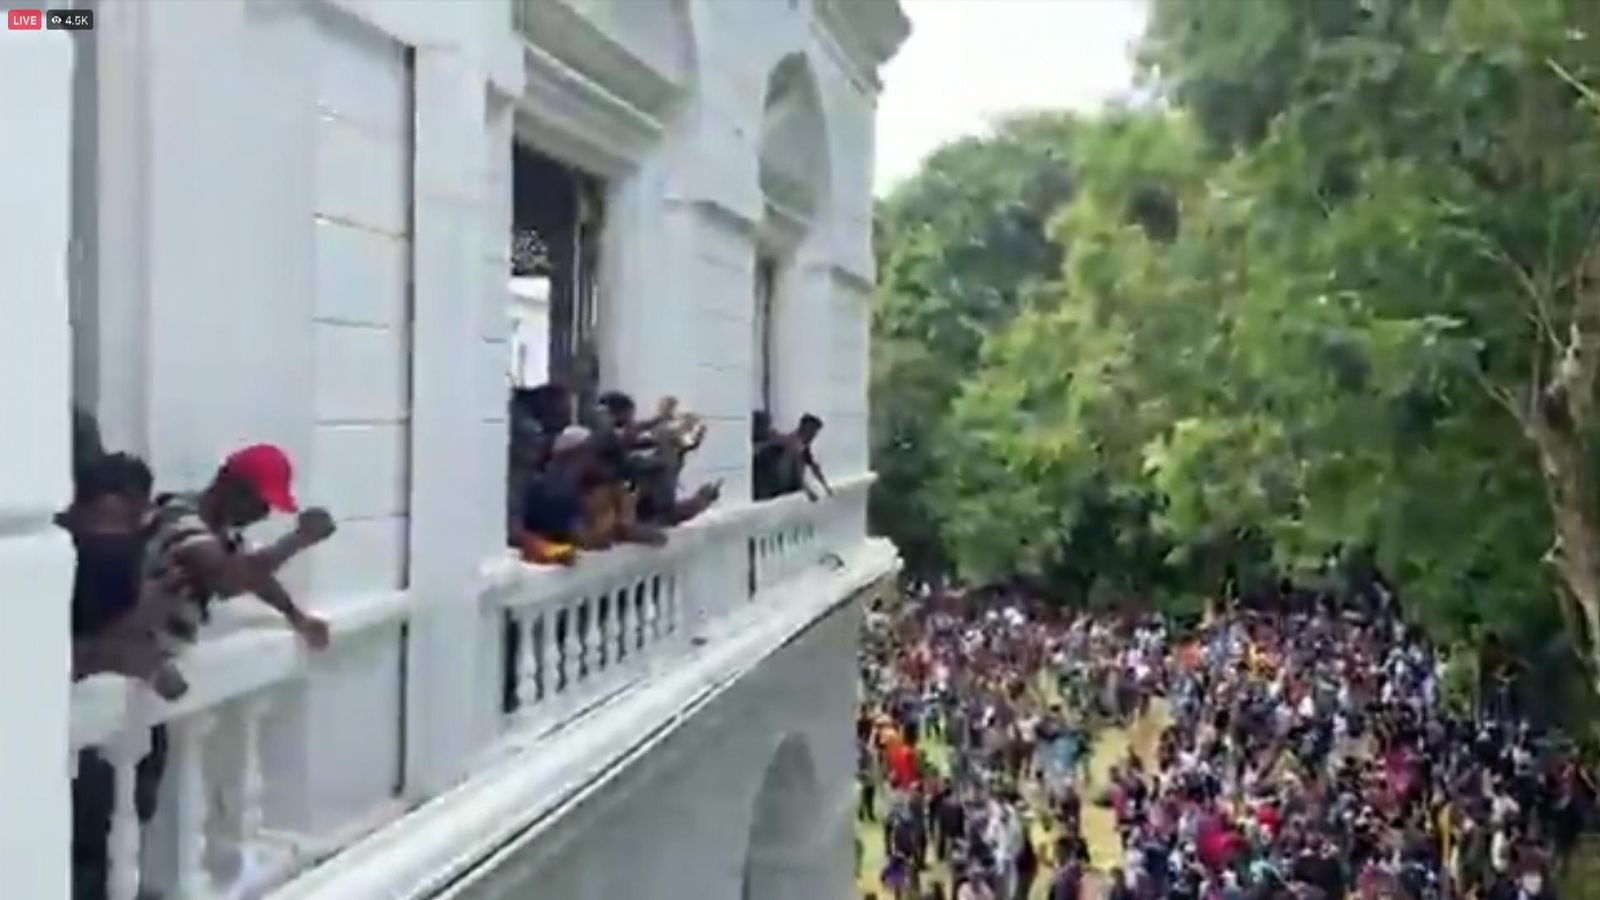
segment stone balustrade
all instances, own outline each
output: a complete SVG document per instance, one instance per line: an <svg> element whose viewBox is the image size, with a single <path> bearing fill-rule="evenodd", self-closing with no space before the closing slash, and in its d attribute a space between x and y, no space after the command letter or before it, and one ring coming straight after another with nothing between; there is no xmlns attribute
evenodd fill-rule
<svg viewBox="0 0 1600 900"><path fill-rule="evenodd" d="M308 651L282 627L241 628L215 640L205 640L184 654L180 662L192 688L178 703L165 703L140 682L106 674L73 685L70 766L74 778L94 777L85 766L110 766L111 811L107 841L107 897L111 900L132 900L154 884L177 900L235 896L282 877L294 868L303 848L295 836L271 833L263 823L268 782L262 760L263 727L277 700L305 674ZM331 654L358 635L409 616L409 599L401 593L350 599L328 615L333 635ZM170 804L167 834L150 846L136 807L136 770L162 740L167 746L160 803ZM397 722L376 725L399 729Z"/></svg>
<svg viewBox="0 0 1600 900"><path fill-rule="evenodd" d="M824 556L842 551L850 512L855 511L855 539L860 540L861 508L870 479L862 478L840 487L839 496L814 503L800 496L712 511L674 530L664 547L625 546L585 555L571 568L532 566L509 560L494 565L485 574L491 586L484 596L504 616L507 669L504 703L507 731L543 731L560 725L649 675L652 670L699 639L707 626L731 608L759 600L761 593L808 567L824 564Z"/></svg>
<svg viewBox="0 0 1600 900"><path fill-rule="evenodd" d="M572 568L531 566L508 557L491 562L484 570L484 652L504 662L499 735L514 744L563 727L582 727L581 716L612 698L670 670L695 648L717 640L719 624L746 620L734 614L779 593L773 589L808 571L833 565L861 539L869 476L840 484L837 495L814 503L799 495L712 511L673 531L663 548L628 546L584 555ZM132 900L150 888L179 900L257 895L340 849L326 840L274 830L265 825L274 792L295 787L269 777L263 759L264 728L280 699L304 680L309 669L308 651L282 627L247 620L245 626L191 648L180 661L192 691L177 703L165 703L140 683L114 676L96 676L73 685L70 763L74 777L84 777L86 766L110 766L111 808L106 879L109 900ZM360 635L409 621L412 599L404 592L350 600L326 611L335 637L326 653L336 657ZM140 824L135 773L157 739L167 744L158 824ZM375 721L369 727L389 729L402 741L404 721ZM491 758L496 740L490 733L485 759ZM313 752L344 752L333 745Z"/></svg>

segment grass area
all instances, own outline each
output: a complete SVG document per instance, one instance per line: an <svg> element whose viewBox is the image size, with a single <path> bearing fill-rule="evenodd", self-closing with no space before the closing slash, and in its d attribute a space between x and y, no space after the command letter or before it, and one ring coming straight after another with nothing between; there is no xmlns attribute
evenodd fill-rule
<svg viewBox="0 0 1600 900"><path fill-rule="evenodd" d="M1104 728L1096 734L1091 756L1089 784L1084 792L1083 819L1084 836L1090 847L1092 867L1103 873L1120 863L1121 849L1112 811L1098 806L1091 801L1105 786L1110 768L1126 757L1130 743L1148 764L1153 764L1156 744L1168 716L1165 706L1158 702L1148 715L1135 722L1130 728ZM879 879L886 858L881 819L877 822L857 822L857 836L861 847L856 886L862 897L872 892L882 900L890 898ZM1033 816L1029 823L1035 843L1043 859L1055 843L1050 823ZM941 742L930 742L926 750L940 772L948 772L948 747ZM925 883L931 878L950 886L950 872L943 863L934 863L924 877ZM1047 900L1048 883L1043 870L1031 893L1034 900ZM1038 786L1029 784L1024 789L1029 795L1038 790Z"/></svg>
<svg viewBox="0 0 1600 900"><path fill-rule="evenodd" d="M1600 835L1589 835L1579 844L1575 852L1568 871L1560 881L1557 895L1568 900L1600 900Z"/></svg>

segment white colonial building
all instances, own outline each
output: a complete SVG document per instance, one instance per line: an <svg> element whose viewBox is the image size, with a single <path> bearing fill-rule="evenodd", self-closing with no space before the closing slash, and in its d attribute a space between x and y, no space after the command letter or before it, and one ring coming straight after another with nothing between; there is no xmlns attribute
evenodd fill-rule
<svg viewBox="0 0 1600 900"><path fill-rule="evenodd" d="M92 32L0 33L0 423L0 591L9 612L0 636L0 863L7 899L62 900L72 895L70 796L81 749L94 748L115 772L106 882L79 897L465 898L826 900L851 896L854 661L860 596L883 588L898 565L892 548L866 537L868 304L876 73L909 29L896 0L103 0ZM107 446L145 456L163 489L200 487L230 449L265 440L290 450L302 499L334 510L339 535L290 567L287 585L334 626L331 648L311 654L258 602L228 602L181 664L193 689L175 705L120 677L68 678L71 545L51 520L69 496L69 406L75 402L98 417ZM712 426L685 482L723 479L724 500L658 548L590 553L570 571L524 566L504 550L507 389L544 374L587 390L623 388L646 406L671 393ZM837 491L832 499L750 501L750 419L761 409L783 428L808 411L827 421L817 452ZM133 773L159 723L170 748L155 815L136 816Z"/></svg>

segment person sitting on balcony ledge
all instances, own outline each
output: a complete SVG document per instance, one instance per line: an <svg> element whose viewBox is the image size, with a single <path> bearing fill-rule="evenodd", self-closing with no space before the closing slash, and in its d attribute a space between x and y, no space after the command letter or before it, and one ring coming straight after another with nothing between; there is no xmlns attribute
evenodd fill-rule
<svg viewBox="0 0 1600 900"><path fill-rule="evenodd" d="M823 426L822 419L810 413L803 414L795 431L791 433L778 432L771 427L770 418L764 411L754 414L754 445L753 476L755 500L764 500L803 491L812 502L818 499L816 492L807 482L805 474L810 473L830 497L833 491L813 453L813 445Z"/></svg>
<svg viewBox="0 0 1600 900"><path fill-rule="evenodd" d="M166 627L170 636L186 644L195 640L213 599L251 593L282 614L290 626L312 649L324 649L330 640L327 622L300 609L275 575L291 558L331 537L336 529L331 515L321 508L299 509L292 492L292 465L283 450L265 444L247 447L229 456L209 485L198 494L171 494L158 497L146 534L145 577L164 583L173 569L182 574L181 586L165 595ZM242 530L265 519L273 511L299 514L294 530L272 544L255 552L244 552Z"/></svg>

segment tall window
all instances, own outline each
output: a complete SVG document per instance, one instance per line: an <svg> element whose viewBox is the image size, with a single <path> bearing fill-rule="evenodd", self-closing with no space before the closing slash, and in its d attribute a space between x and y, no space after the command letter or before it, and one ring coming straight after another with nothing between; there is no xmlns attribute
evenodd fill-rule
<svg viewBox="0 0 1600 900"><path fill-rule="evenodd" d="M757 410L772 413L774 400L773 393L774 376L773 367L773 324L772 319L778 267L776 261L769 256L761 255L756 259L754 293L755 297L753 374L755 378L754 393Z"/></svg>
<svg viewBox="0 0 1600 900"><path fill-rule="evenodd" d="M514 216L512 290L520 301L513 311L514 325L513 357L514 383L548 381L565 385L582 398L591 399L597 390L599 368L597 350L599 248L603 224L603 185L595 178L519 145L513 157ZM543 378L528 370L541 355L547 360ZM545 348L534 346L542 338Z"/></svg>

